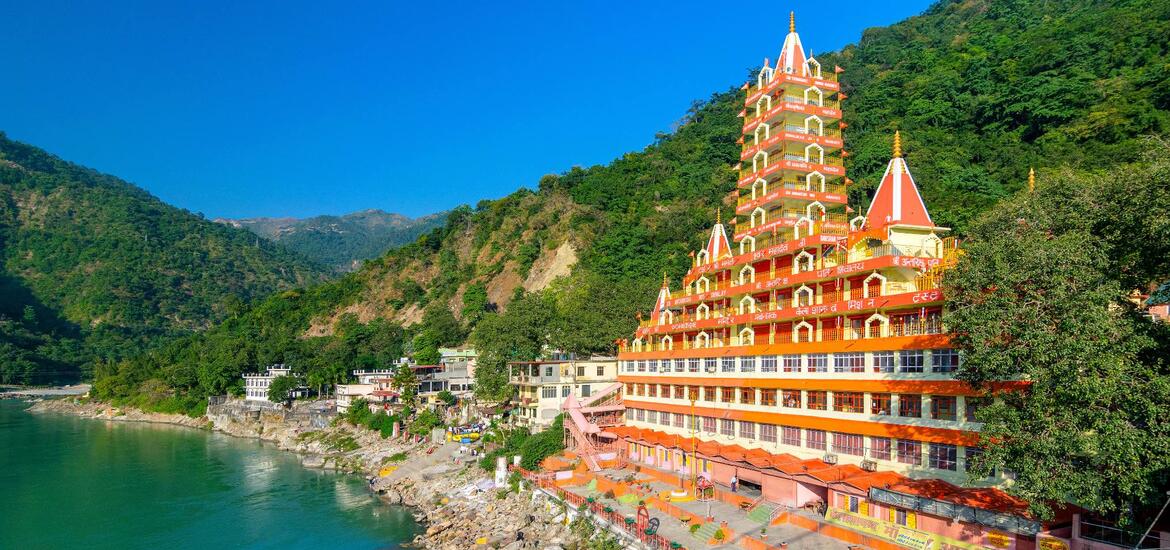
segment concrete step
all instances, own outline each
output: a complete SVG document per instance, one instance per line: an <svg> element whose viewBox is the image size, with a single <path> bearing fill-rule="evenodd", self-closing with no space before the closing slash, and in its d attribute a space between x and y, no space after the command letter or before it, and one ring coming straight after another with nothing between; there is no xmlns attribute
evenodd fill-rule
<svg viewBox="0 0 1170 550"><path fill-rule="evenodd" d="M761 502L748 513L748 518L758 523L767 524L771 519L777 507L766 502Z"/></svg>
<svg viewBox="0 0 1170 550"><path fill-rule="evenodd" d="M691 533L692 537L700 541L705 542L711 539L716 531L717 531L719 527L718 523L713 522L702 524L699 529Z"/></svg>

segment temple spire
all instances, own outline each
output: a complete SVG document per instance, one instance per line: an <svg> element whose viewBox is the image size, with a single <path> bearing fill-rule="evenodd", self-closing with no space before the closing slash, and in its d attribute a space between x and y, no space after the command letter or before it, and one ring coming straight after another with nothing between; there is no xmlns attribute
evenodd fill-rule
<svg viewBox="0 0 1170 550"><path fill-rule="evenodd" d="M895 131L893 146L893 157L898 158L902 157L900 131Z"/></svg>
<svg viewBox="0 0 1170 550"><path fill-rule="evenodd" d="M1029 171L1028 180L1028 187L1029 193L1034 192L1035 188L1035 173L1034 168L1030 167Z"/></svg>
<svg viewBox="0 0 1170 550"><path fill-rule="evenodd" d="M717 218L716 223L717 225L721 224L721 209L717 208L716 211Z"/></svg>
<svg viewBox="0 0 1170 550"><path fill-rule="evenodd" d="M934 227L921 195L905 161L902 157L900 132L895 131L893 155L881 180L866 214L867 226L871 228L883 228L896 224L924 227Z"/></svg>
<svg viewBox="0 0 1170 550"><path fill-rule="evenodd" d="M795 13L794 11L790 11L790 15L789 32L791 33L795 32Z"/></svg>

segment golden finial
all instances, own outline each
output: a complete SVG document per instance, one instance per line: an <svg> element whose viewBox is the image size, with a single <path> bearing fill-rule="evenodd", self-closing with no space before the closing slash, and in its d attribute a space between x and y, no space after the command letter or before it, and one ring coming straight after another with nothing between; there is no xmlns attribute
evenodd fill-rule
<svg viewBox="0 0 1170 550"><path fill-rule="evenodd" d="M721 210L717 208L716 215L717 213L717 225L720 225L721 223Z"/></svg>
<svg viewBox="0 0 1170 550"><path fill-rule="evenodd" d="M664 269L663 274L663 285L664 287L668 286L668 280L666 271Z"/></svg>
<svg viewBox="0 0 1170 550"><path fill-rule="evenodd" d="M893 151L893 157L897 158L902 156L901 145L900 132L896 130L894 138Z"/></svg>
<svg viewBox="0 0 1170 550"><path fill-rule="evenodd" d="M790 20L789 29L790 33L796 32L795 31L795 16L794 11L790 11Z"/></svg>
<svg viewBox="0 0 1170 550"><path fill-rule="evenodd" d="M1035 186L1035 173L1034 168L1030 167L1028 177L1028 189L1030 193L1034 192Z"/></svg>

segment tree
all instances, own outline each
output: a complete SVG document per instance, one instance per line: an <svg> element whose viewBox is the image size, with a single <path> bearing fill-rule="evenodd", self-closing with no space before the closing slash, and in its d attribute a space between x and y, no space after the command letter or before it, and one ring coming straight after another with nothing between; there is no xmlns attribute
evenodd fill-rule
<svg viewBox="0 0 1170 550"><path fill-rule="evenodd" d="M394 385L401 393L401 398L402 402L408 405L413 405L416 401L419 383L418 379L413 370L410 366L404 363L399 366L395 373L393 380Z"/></svg>
<svg viewBox="0 0 1170 550"><path fill-rule="evenodd" d="M299 387L300 382L297 377L290 375L282 375L274 378L268 387L267 396L268 400L277 403L281 403L289 401L293 392Z"/></svg>
<svg viewBox="0 0 1170 550"><path fill-rule="evenodd" d="M452 406L456 405L458 401L455 395L451 392L447 390L443 390L438 393L438 399L446 405L448 406Z"/></svg>
<svg viewBox="0 0 1170 550"><path fill-rule="evenodd" d="M978 412L985 452L975 463L977 477L993 468L1010 467L1017 479L1009 490L1027 499L1040 517L1050 517L1052 504L1068 501L1100 513L1140 512L1146 507L1160 505L1170 481L1170 371L1170 328L1144 319L1128 297L1130 291L1167 279L1167 262L1149 261L1148 255L1164 254L1170 232L1163 208L1170 204L1170 163L1164 153L1150 162L1119 169L1105 177L1066 173L1036 190L1003 203L975 223L957 268L946 276L948 308L944 318L965 358L957 377L998 398L996 403ZM1024 380L1027 389L1008 391L996 383L1001 380Z"/></svg>

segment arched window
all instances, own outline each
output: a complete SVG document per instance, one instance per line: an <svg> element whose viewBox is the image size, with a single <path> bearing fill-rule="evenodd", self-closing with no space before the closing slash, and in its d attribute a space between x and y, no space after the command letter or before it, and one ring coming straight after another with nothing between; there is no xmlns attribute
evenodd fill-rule
<svg viewBox="0 0 1170 550"><path fill-rule="evenodd" d="M708 251L705 249L699 251L696 255L696 265L703 265L707 263L709 255ZM701 290L698 292L702 292Z"/></svg>
<svg viewBox="0 0 1170 550"><path fill-rule="evenodd" d="M794 226L794 238L798 239L804 236L811 236L814 232L814 225L812 219L807 216L803 216L798 219ZM805 229L803 235L801 229Z"/></svg>
<svg viewBox="0 0 1170 550"><path fill-rule="evenodd" d="M698 334L695 339L695 347L701 349L710 347L710 337L707 332L703 331Z"/></svg>
<svg viewBox="0 0 1170 550"><path fill-rule="evenodd" d="M754 129L754 144L758 145L762 142L770 138L770 126L766 123L761 123ZM761 138L761 133L763 134Z"/></svg>
<svg viewBox="0 0 1170 550"><path fill-rule="evenodd" d="M762 197L767 195L767 189L768 185L766 179L760 178L753 182L752 187L752 199L754 200Z"/></svg>
<svg viewBox="0 0 1170 550"><path fill-rule="evenodd" d="M710 280L706 276L702 276L695 282L696 288L696 293L704 293L710 291Z"/></svg>
<svg viewBox="0 0 1170 550"><path fill-rule="evenodd" d="M816 78L822 78L822 69L820 63L816 60L811 57L807 59L806 64L809 70L808 69L809 74Z"/></svg>
<svg viewBox="0 0 1170 550"><path fill-rule="evenodd" d="M886 287L887 279L881 274L874 272L863 281L863 297L866 298L881 296L886 294Z"/></svg>
<svg viewBox="0 0 1170 550"><path fill-rule="evenodd" d="M739 284L744 284L752 282L755 282L755 268L751 265L746 265L739 271Z"/></svg>
<svg viewBox="0 0 1170 550"><path fill-rule="evenodd" d="M824 149L819 145L814 143L806 146L804 160L811 163L824 164Z"/></svg>
<svg viewBox="0 0 1170 550"><path fill-rule="evenodd" d="M823 106L823 92L814 86L812 86L804 90L804 99L806 104L819 106Z"/></svg>
<svg viewBox="0 0 1170 550"><path fill-rule="evenodd" d="M750 227L753 228L764 225L766 222L766 211L762 207L758 207L751 213L750 220Z"/></svg>
<svg viewBox="0 0 1170 550"><path fill-rule="evenodd" d="M755 313L756 309L756 303L754 298L749 295L742 298L739 303L738 314L750 313Z"/></svg>
<svg viewBox="0 0 1170 550"><path fill-rule="evenodd" d="M816 191L825 192L825 182L826 180L823 174L818 171L814 171L805 175L805 189L809 191Z"/></svg>
<svg viewBox="0 0 1170 550"><path fill-rule="evenodd" d="M806 206L806 216L810 219L819 222L824 221L826 213L826 208L820 201L815 201Z"/></svg>
<svg viewBox="0 0 1170 550"><path fill-rule="evenodd" d="M752 329L748 328L744 328L740 333L739 337L740 341L740 345L754 345L754 333Z"/></svg>
<svg viewBox="0 0 1170 550"><path fill-rule="evenodd" d="M673 349L673 340L671 336L668 335L663 337L660 343L661 349L664 351Z"/></svg>
<svg viewBox="0 0 1170 550"><path fill-rule="evenodd" d="M942 238L941 240L936 234L932 233L924 239L923 251L926 256L934 258L941 258L944 254Z"/></svg>
<svg viewBox="0 0 1170 550"><path fill-rule="evenodd" d="M805 320L794 326L793 337L793 342L797 343L812 342L813 340L813 335L814 327Z"/></svg>
<svg viewBox="0 0 1170 550"><path fill-rule="evenodd" d="M772 106L771 99L772 99L770 95L764 95L757 101L755 109L757 117L765 113L770 110Z"/></svg>
<svg viewBox="0 0 1170 550"><path fill-rule="evenodd" d="M809 116L804 119L804 130L806 134L812 134L820 136L824 134L824 125L822 119L814 114Z"/></svg>
<svg viewBox="0 0 1170 550"><path fill-rule="evenodd" d="M815 256L807 250L802 250L802 252L797 255L794 260L794 273L799 273L811 271L814 269L815 263Z"/></svg>
<svg viewBox="0 0 1170 550"><path fill-rule="evenodd" d="M813 290L806 285L802 285L794 294L794 307L804 307L814 305L815 301L815 295Z"/></svg>
<svg viewBox="0 0 1170 550"><path fill-rule="evenodd" d="M634 351L642 351L643 341L641 338L638 338L633 341L633 345Z"/></svg>
<svg viewBox="0 0 1170 550"><path fill-rule="evenodd" d="M865 321L865 338L877 338L886 336L888 333L888 318L883 315L875 313Z"/></svg>
<svg viewBox="0 0 1170 550"><path fill-rule="evenodd" d="M740 240L739 245L739 253L742 254L755 251L756 239L752 236L744 236L742 240Z"/></svg>
<svg viewBox="0 0 1170 550"><path fill-rule="evenodd" d="M664 309L659 316L659 324L669 324L673 323L673 311L669 309Z"/></svg>
<svg viewBox="0 0 1170 550"><path fill-rule="evenodd" d="M757 86L761 88L767 83L771 81L774 73L772 68L768 67L763 67L757 77Z"/></svg>
<svg viewBox="0 0 1170 550"><path fill-rule="evenodd" d="M752 161L753 163L753 172L757 172L765 168L768 164L768 155L767 151L760 151L755 154ZM823 151L822 156L823 158Z"/></svg>
<svg viewBox="0 0 1170 550"><path fill-rule="evenodd" d="M704 320L710 318L710 307L705 303L701 303L696 309L695 316L696 320Z"/></svg>

